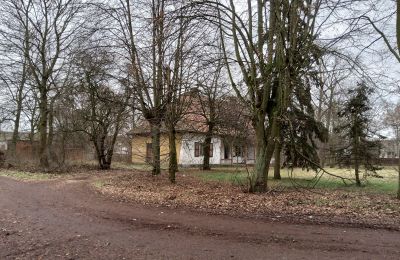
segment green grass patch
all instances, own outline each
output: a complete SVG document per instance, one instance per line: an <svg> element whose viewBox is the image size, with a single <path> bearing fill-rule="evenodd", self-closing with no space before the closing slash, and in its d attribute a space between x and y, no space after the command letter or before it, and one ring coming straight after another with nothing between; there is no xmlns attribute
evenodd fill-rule
<svg viewBox="0 0 400 260"><path fill-rule="evenodd" d="M114 169L133 170L146 171L150 171L152 170L152 166L149 164L138 164L119 162L113 162L111 167ZM161 169L163 170L167 169L167 166L161 165Z"/></svg>
<svg viewBox="0 0 400 260"><path fill-rule="evenodd" d="M361 187L357 187L354 182L346 181L345 183L339 178L324 173L320 179L314 171L308 171L300 169L295 169L291 171L287 169L282 169L281 172L282 180L274 180L271 176L268 181L269 187L273 188L278 186L289 187L298 187L324 189L340 189L357 192L362 191L374 193L396 194L398 185L397 180L397 173L395 169L390 167L387 167L377 173L383 178L378 178L370 176L362 180L363 186ZM203 171L192 169L181 170L186 173L191 174L205 181L211 181L226 182L236 184L246 184L248 179L248 171L244 168L217 168L210 171ZM354 174L353 170L349 169L327 168L326 170L331 173L345 178L354 179ZM271 167L270 172L270 176L273 175L273 170Z"/></svg>
<svg viewBox="0 0 400 260"><path fill-rule="evenodd" d="M13 179L20 180L47 180L56 178L56 175L52 174L40 173L34 173L21 171L7 170L0 170L0 176L8 177Z"/></svg>
<svg viewBox="0 0 400 260"><path fill-rule="evenodd" d="M101 188L105 186L105 183L101 180L97 180L95 181L91 184L95 187L100 189Z"/></svg>

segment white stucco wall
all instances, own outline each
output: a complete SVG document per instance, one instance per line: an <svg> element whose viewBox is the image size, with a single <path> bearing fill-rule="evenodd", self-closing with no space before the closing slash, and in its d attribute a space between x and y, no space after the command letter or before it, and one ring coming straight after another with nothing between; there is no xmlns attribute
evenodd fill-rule
<svg viewBox="0 0 400 260"><path fill-rule="evenodd" d="M180 161L179 159L181 165L199 165L203 163L203 156L195 157L195 142L204 142L205 136L197 134L184 134L182 137L182 143L179 156L180 156ZM210 164L221 164L221 151L222 143L220 137L214 137L211 141L213 145L213 157L210 157Z"/></svg>
<svg viewBox="0 0 400 260"><path fill-rule="evenodd" d="M0 151L4 151L8 150L8 145L7 141L0 141Z"/></svg>

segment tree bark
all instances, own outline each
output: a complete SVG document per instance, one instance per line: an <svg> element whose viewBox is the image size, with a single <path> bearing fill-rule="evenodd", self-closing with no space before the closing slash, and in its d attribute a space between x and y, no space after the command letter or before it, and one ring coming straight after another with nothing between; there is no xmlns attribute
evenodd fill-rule
<svg viewBox="0 0 400 260"><path fill-rule="evenodd" d="M101 139L94 138L94 142L97 156L99 165L99 168L102 170L109 170L111 166L111 164L107 157L105 153L105 141L106 137L107 136L103 135L99 138Z"/></svg>
<svg viewBox="0 0 400 260"><path fill-rule="evenodd" d="M160 133L161 123L158 121L154 122L150 122L151 128L152 148L153 157L152 160L152 167L153 165L152 174L155 175L159 175L161 172L161 167L160 148Z"/></svg>
<svg viewBox="0 0 400 260"><path fill-rule="evenodd" d="M267 159L267 152L266 133L264 123L264 118L260 118L255 124L254 129L255 127L256 141L256 157L254 169L250 177L250 183L249 192L265 192L267 189L267 179L264 177L267 176L267 166L268 168Z"/></svg>
<svg viewBox="0 0 400 260"><path fill-rule="evenodd" d="M396 12L396 36L398 51L400 51L400 0L395 1L397 2L396 5L397 3Z"/></svg>
<svg viewBox="0 0 400 260"><path fill-rule="evenodd" d="M40 94L39 107L39 134L40 136L39 151L40 167L46 169L49 167L49 163L47 149L47 136L48 112L47 95L47 91L43 90L42 90Z"/></svg>
<svg viewBox="0 0 400 260"><path fill-rule="evenodd" d="M400 146L399 144L398 155L399 153L398 164L398 188L397 195L397 199L400 199L400 153L399 155L400 151Z"/></svg>
<svg viewBox="0 0 400 260"><path fill-rule="evenodd" d="M282 145L281 141L283 140L278 140L280 141L276 143L275 152L274 172L274 179L279 180L281 179L281 171L280 173L281 167L281 151Z"/></svg>
<svg viewBox="0 0 400 260"><path fill-rule="evenodd" d="M204 158L203 156L203 161L202 170L211 170L210 161L210 149L212 138L213 128L214 128L212 124L209 124L204 143L203 152Z"/></svg>
<svg viewBox="0 0 400 260"><path fill-rule="evenodd" d="M48 132L47 149L48 157L52 163L57 161L56 155L53 150L54 132L54 119L53 106L53 102L52 100L48 113Z"/></svg>
<svg viewBox="0 0 400 260"><path fill-rule="evenodd" d="M361 186L361 183L359 175L359 154L361 151L359 149L359 136L356 134L354 138L354 142L355 156L354 160L355 174L356 184L357 186Z"/></svg>
<svg viewBox="0 0 400 260"><path fill-rule="evenodd" d="M12 158L12 160L15 160L16 154L16 148L17 142L19 139L19 132L20 120L22 108L22 89L18 94L17 106L15 122L14 121L14 126L12 138L10 148L10 154Z"/></svg>
<svg viewBox="0 0 400 260"><path fill-rule="evenodd" d="M396 35L398 51L400 51L400 0L397 0L396 3L397 3L396 14ZM398 153L399 158L398 161L398 186L397 199L400 199L400 134L399 132L400 130L397 126L397 133Z"/></svg>
<svg viewBox="0 0 400 260"><path fill-rule="evenodd" d="M396 126L396 133L397 147L398 153L397 151L398 157L398 167L397 172L398 170L398 184L397 199L400 199L400 126Z"/></svg>
<svg viewBox="0 0 400 260"><path fill-rule="evenodd" d="M176 179L176 173L178 169L177 155L176 146L176 132L174 127L172 126L171 125L169 132L169 179L171 183L175 183Z"/></svg>

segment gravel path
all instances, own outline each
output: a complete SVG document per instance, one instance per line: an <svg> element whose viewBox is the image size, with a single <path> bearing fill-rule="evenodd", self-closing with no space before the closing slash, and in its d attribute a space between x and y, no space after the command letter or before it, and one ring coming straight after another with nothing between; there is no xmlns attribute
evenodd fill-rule
<svg viewBox="0 0 400 260"><path fill-rule="evenodd" d="M305 225L286 223L277 223L270 221L210 215L188 211L144 206L111 200L98 194L92 190L85 179L44 181L40 182L21 182L0 176L0 259L400 259L400 232L381 229L371 229L355 227L342 227L318 225Z"/></svg>

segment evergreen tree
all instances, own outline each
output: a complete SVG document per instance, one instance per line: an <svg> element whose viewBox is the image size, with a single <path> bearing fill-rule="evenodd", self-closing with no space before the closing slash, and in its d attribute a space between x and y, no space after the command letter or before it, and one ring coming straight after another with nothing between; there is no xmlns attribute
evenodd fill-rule
<svg viewBox="0 0 400 260"><path fill-rule="evenodd" d="M335 150L337 159L340 165L349 166L353 166L355 171L356 184L361 187L360 174L360 166L364 166L366 173L371 172L375 174L379 168L374 165L374 160L379 154L380 144L379 140L374 139L375 133L370 129L371 119L369 112L372 108L368 97L374 92L374 91L363 82L360 82L355 89L353 89L348 92L350 99L344 104L343 108L339 111L338 115L341 120L341 124L335 129L342 141L340 146Z"/></svg>

